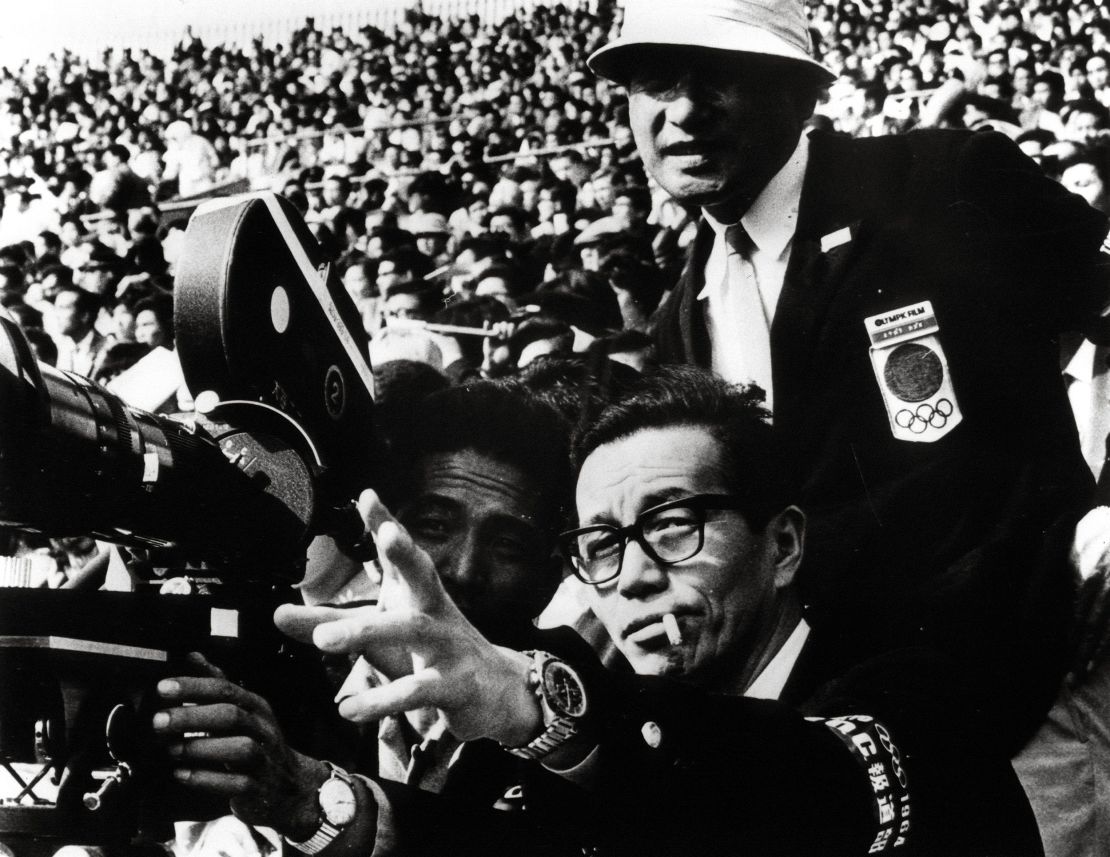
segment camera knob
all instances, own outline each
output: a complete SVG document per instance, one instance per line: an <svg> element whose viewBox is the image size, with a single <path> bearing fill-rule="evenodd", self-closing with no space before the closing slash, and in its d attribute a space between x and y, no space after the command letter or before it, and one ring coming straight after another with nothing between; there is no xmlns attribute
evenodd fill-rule
<svg viewBox="0 0 1110 857"><path fill-rule="evenodd" d="M97 791L85 793L82 799L83 804L88 811L97 812L103 807L105 800L125 784L130 776L130 767L125 763L120 763L104 780Z"/></svg>

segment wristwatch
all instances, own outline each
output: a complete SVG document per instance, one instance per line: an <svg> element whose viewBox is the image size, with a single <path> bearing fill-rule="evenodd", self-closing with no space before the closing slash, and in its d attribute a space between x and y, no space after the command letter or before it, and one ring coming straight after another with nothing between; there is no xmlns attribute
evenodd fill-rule
<svg viewBox="0 0 1110 857"><path fill-rule="evenodd" d="M539 699L544 726L544 732L523 747L505 747L508 752L526 760L540 760L578 734L589 711L589 706L585 686L580 676L569 664L552 654L541 651L524 652L533 658L528 680L529 686Z"/></svg>
<svg viewBox="0 0 1110 857"><path fill-rule="evenodd" d="M305 841L297 842L285 836L285 841L294 848L306 855L314 855L320 852L342 833L343 829L354 820L357 810L356 794L351 776L341 768L329 762L325 762L331 770L331 776L318 788L317 797L320 814L320 824L315 833Z"/></svg>

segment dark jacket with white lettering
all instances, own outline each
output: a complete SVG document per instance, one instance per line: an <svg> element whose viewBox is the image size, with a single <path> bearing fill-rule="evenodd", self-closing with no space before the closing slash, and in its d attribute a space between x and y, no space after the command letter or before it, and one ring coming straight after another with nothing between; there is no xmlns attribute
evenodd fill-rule
<svg viewBox="0 0 1110 857"><path fill-rule="evenodd" d="M390 783L380 784L389 796L397 854L497 857L515 855L630 857L678 857L724 855L844 857L874 853L912 857L1036 857L1043 854L1033 815L1006 757L978 737L982 730L951 680L948 659L925 650L903 650L846 667L843 647L829 645L813 632L778 702L712 695L667 680L603 670L588 650L557 636L544 638L544 647L561 653L585 678L599 745L592 788L583 791L533 763L519 762L489 742L468 743L441 796ZM488 811L495 802L521 811ZM498 800L515 784L509 801Z"/></svg>
<svg viewBox="0 0 1110 857"><path fill-rule="evenodd" d="M922 644L940 647L962 662L964 687L990 716L990 734L1012 752L1033 732L1051 703L1066 660L1072 583L1065 560L1073 523L1089 501L1090 486L1060 376L1057 333L1086 327L1103 306L1107 279L1100 245L1108 230L1103 216L1050 180L1007 139L996 133L922 131L896 137L856 139L814 132L792 253L771 332L775 424L790 443L804 484L802 503L810 520L802 585L812 621L877 651ZM662 361L709 365L709 343L698 293L713 235L704 225L683 278L657 316L657 353ZM929 301L938 327L924 362L906 361L902 374L874 370L867 319L881 316L873 330L899 328L900 312ZM924 430L917 408L933 425L917 441L895 438L895 419ZM944 367L952 393L925 396Z"/></svg>

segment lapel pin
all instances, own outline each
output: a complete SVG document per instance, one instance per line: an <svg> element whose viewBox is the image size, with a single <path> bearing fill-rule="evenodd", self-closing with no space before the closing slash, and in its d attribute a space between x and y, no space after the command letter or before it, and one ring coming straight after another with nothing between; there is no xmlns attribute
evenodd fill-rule
<svg viewBox="0 0 1110 857"><path fill-rule="evenodd" d="M849 227L843 227L822 237L820 242L821 252L826 253L835 248L851 241L852 235Z"/></svg>

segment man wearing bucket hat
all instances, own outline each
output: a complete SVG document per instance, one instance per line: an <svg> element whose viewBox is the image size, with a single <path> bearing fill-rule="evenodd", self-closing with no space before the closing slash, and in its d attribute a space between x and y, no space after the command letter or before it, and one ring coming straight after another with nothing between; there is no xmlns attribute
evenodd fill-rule
<svg viewBox="0 0 1110 857"><path fill-rule="evenodd" d="M1079 329L1095 336L1105 298L1105 218L1056 185L1000 134L932 130L865 140L805 129L819 93L833 76L813 58L801 5L794 0L627 0L621 34L587 61L595 73L626 85L632 132L647 171L678 201L702 207L704 220L683 277L655 318L659 360L699 364L728 379L761 386L805 479L801 500L812 515L807 561L800 583L811 620L838 638L876 650L916 643L939 646L963 663L962 688L988 718L990 739L1015 752L1043 718L1067 662L1067 632L1073 589L1066 551L1091 489L1058 376L1056 337L1062 330Z"/></svg>

